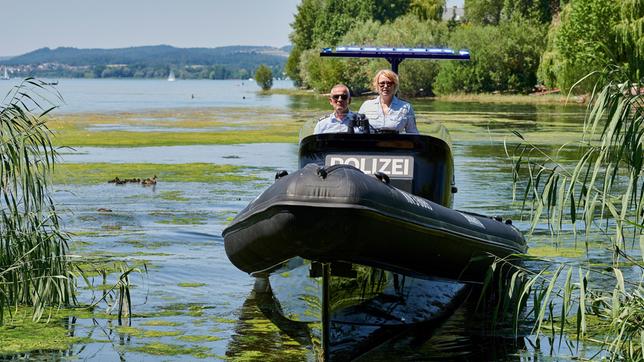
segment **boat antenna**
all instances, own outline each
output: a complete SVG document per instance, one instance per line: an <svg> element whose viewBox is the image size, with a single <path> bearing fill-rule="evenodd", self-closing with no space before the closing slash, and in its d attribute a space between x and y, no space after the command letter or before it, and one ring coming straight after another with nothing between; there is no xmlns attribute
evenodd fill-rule
<svg viewBox="0 0 644 362"><path fill-rule="evenodd" d="M403 60L408 58L423 59L462 60L470 60L470 54L469 50L463 49L457 51L447 48L402 48L380 47L339 46L334 48L324 48L320 53L320 57L351 57L374 58L385 58L391 65L391 70L398 74L398 66Z"/></svg>

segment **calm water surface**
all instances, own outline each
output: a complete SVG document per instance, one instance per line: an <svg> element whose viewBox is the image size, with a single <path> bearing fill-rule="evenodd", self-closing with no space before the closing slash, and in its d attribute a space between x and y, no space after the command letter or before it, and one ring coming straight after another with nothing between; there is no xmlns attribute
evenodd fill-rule
<svg viewBox="0 0 644 362"><path fill-rule="evenodd" d="M131 326L149 333L138 334L118 327L114 320L77 318L71 326L74 336L88 337L90 342L77 344L64 353L45 353L30 357L47 359L152 361L220 359L277 360L313 360L311 346L299 344L267 320L258 309L252 291L254 280L231 265L225 255L221 233L231 218L271 183L276 169L294 170L297 166L297 144L260 144L243 145L122 148L83 147L62 156L63 162L154 163L179 163L206 162L247 166L250 173L261 175L260 181L212 184L161 181L155 186L101 184L86 186L56 185L54 197L64 211L66 228L75 234L72 253L103 260L122 260L141 269L143 273L131 275L134 317ZM66 102L60 112L112 112L207 107L250 107L273 109L279 112L312 109L320 114L328 112L325 100L277 95L260 96L253 81L179 81L172 83L159 80L61 80L58 87ZM514 339L510 332L493 337L472 315L472 306L466 304L442 325L404 335L366 355L362 360L452 360L457 359L511 361L542 359L545 355L570 356L569 340L561 344L544 339L538 351L530 334ZM511 204L510 167L504 156L502 144L486 142L456 142L454 148L457 187L455 208L512 218L521 230L528 228ZM418 111L443 113L468 111L511 120L519 127L547 129L549 122L579 127L582 109L573 108L442 103L423 100L414 105ZM102 296L101 292L84 288L79 298L83 304ZM172 346L177 354L154 354L158 344ZM277 82L278 87L289 87L289 83ZM0 83L0 92L5 91L6 83ZM552 351L542 346L557 345ZM103 281L96 277L93 282L98 285Z"/></svg>
<svg viewBox="0 0 644 362"><path fill-rule="evenodd" d="M128 112L180 108L186 108L191 109L209 107L264 107L285 108L290 102L289 97L285 95L275 95L269 96L258 94L259 88L255 81L243 80L178 80L172 83L165 80L103 79L59 79L56 88L62 96L64 101L58 112L65 113L90 112ZM16 79L0 82L0 96L4 97L14 85L19 84L20 80ZM292 88L292 81L274 81L274 88Z"/></svg>

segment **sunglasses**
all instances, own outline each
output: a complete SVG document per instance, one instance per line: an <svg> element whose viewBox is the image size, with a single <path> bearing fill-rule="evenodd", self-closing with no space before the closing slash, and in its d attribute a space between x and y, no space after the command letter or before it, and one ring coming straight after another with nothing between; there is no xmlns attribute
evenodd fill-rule
<svg viewBox="0 0 644 362"><path fill-rule="evenodd" d="M336 95L331 95L331 98L337 101L340 100L348 100L348 97L350 97L346 94L334 94Z"/></svg>
<svg viewBox="0 0 644 362"><path fill-rule="evenodd" d="M392 87L396 84L394 82L388 81L382 81L377 84L381 87L387 86L390 87Z"/></svg>

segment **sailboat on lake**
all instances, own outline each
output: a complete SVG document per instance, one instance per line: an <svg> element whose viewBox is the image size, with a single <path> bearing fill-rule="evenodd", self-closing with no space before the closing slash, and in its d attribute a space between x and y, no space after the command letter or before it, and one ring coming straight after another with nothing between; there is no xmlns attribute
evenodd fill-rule
<svg viewBox="0 0 644 362"><path fill-rule="evenodd" d="M170 72L167 80L171 82L175 81L176 80L174 72L171 70Z"/></svg>
<svg viewBox="0 0 644 362"><path fill-rule="evenodd" d="M8 74L7 67L4 68L4 73L1 79L4 80L9 80L10 78Z"/></svg>

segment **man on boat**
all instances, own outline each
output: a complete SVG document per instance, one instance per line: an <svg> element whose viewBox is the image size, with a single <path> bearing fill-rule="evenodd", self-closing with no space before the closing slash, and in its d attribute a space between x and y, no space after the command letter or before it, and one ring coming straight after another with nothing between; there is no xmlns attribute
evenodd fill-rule
<svg viewBox="0 0 644 362"><path fill-rule="evenodd" d="M354 127L356 114L348 109L351 102L351 97L349 88L343 84L336 84L331 90L329 100L329 102L334 109L334 112L327 116L320 118L314 129L314 134L327 133L362 133L361 127Z"/></svg>

